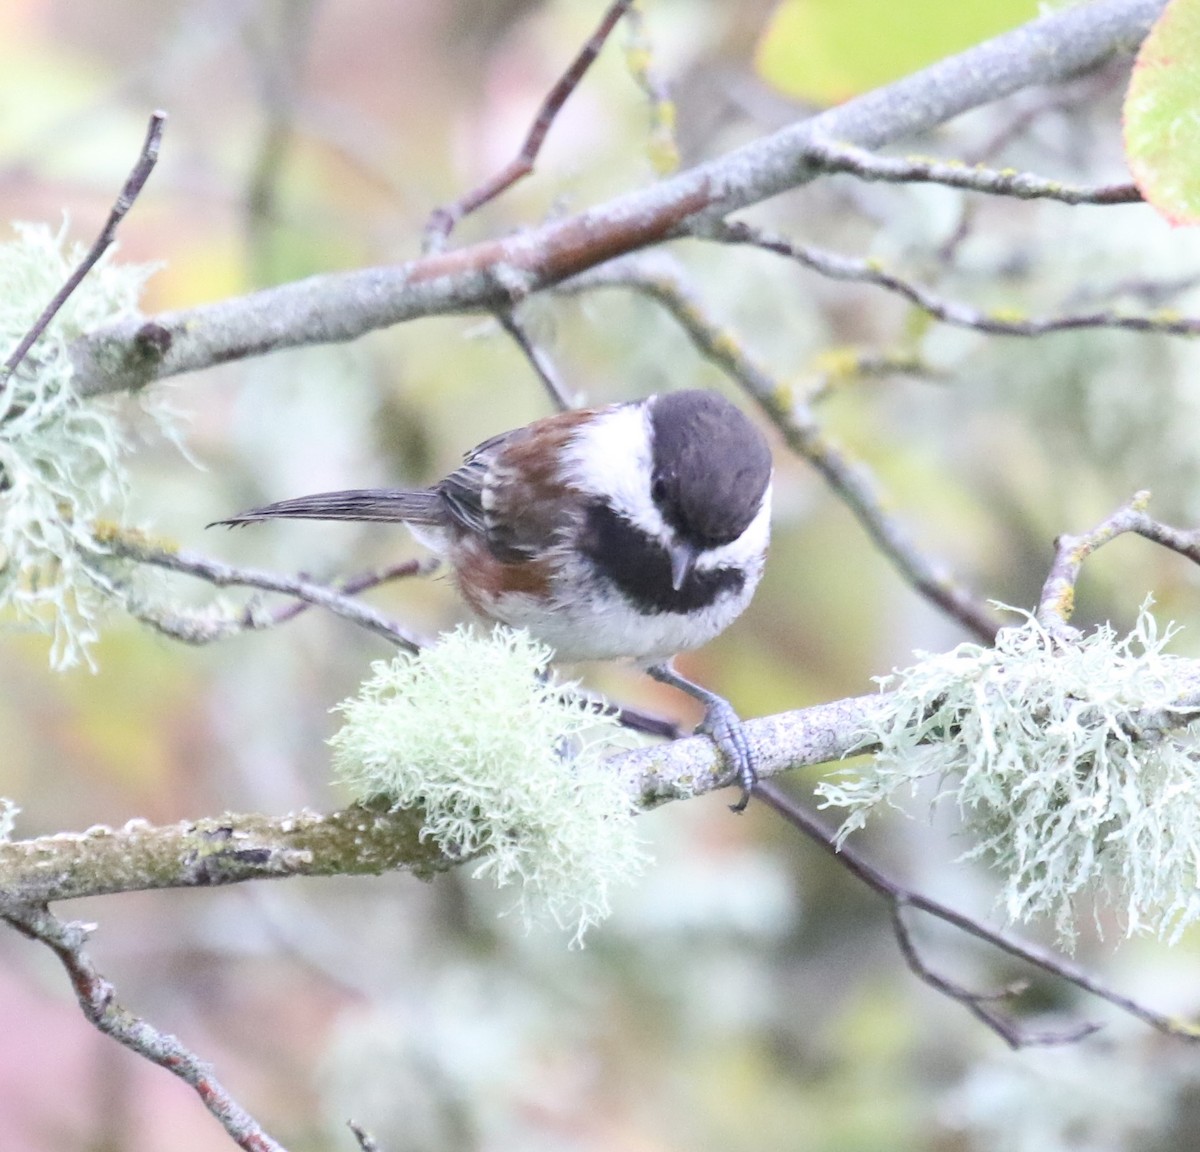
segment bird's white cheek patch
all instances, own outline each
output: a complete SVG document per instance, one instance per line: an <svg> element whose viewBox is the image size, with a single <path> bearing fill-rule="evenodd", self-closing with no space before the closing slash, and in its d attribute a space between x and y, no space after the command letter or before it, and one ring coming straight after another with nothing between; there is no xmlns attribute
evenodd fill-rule
<svg viewBox="0 0 1200 1152"><path fill-rule="evenodd" d="M568 482L585 492L606 499L621 516L652 537L666 538L668 530L650 495L652 468L648 419L644 405L625 405L607 411L581 427L564 451L565 464L564 475Z"/></svg>

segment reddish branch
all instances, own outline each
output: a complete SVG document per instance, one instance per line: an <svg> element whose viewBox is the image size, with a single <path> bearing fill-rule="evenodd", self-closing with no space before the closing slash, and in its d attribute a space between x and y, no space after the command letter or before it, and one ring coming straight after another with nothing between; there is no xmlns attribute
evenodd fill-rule
<svg viewBox="0 0 1200 1152"><path fill-rule="evenodd" d="M634 0L614 0L595 31L545 98L517 155L504 167L472 191L451 204L434 210L425 228L425 248L427 252L439 250L459 221L496 197L533 171L534 165L549 130L561 109L597 57L612 31Z"/></svg>
<svg viewBox="0 0 1200 1152"><path fill-rule="evenodd" d="M210 1067L172 1035L160 1031L118 1003L113 985L98 972L84 948L89 928L78 922L62 922L44 907L5 907L0 915L23 934L48 946L55 953L66 971L85 1017L95 1028L137 1054L171 1072L193 1088L207 1110L219 1122L237 1146L248 1152L286 1152L285 1148L267 1134L224 1088Z"/></svg>

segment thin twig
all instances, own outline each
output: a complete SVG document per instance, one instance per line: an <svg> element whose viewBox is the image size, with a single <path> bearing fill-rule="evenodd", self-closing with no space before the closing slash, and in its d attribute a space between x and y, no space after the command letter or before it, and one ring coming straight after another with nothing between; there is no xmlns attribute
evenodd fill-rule
<svg viewBox="0 0 1200 1152"><path fill-rule="evenodd" d="M346 1123L354 1136L362 1152L379 1152L379 1146L374 1137L362 1126L353 1119L348 1119Z"/></svg>
<svg viewBox="0 0 1200 1152"><path fill-rule="evenodd" d="M993 640L999 623L988 607L939 564L923 555L903 525L886 511L874 477L862 463L851 461L820 427L810 407L793 397L789 388L760 364L731 332L716 321L685 280L676 262L658 253L620 259L568 281L560 290L574 292L605 286L627 287L648 294L665 307L683 328L702 354L727 373L756 401L795 453L810 461L904 578L922 595L987 644Z"/></svg>
<svg viewBox="0 0 1200 1152"><path fill-rule="evenodd" d="M1076 1043L1099 1030L1102 1025L1087 1021L1070 1029L1036 1031L1024 1028L994 1007L997 1002L1016 998L1027 990L1027 983L1018 982L992 993L975 992L929 967L917 948L910 929L904 917L907 901L902 898L893 900L891 909L892 927L901 953L911 971L921 980L936 991L961 1004L979 1020L1014 1049L1033 1046L1048 1046Z"/></svg>
<svg viewBox="0 0 1200 1152"><path fill-rule="evenodd" d="M441 565L437 558L411 559L381 568L364 571L334 582L329 586L342 596L355 596L396 580L430 575ZM315 605L312 601L299 600L265 615L267 624L262 623L263 617L259 616L255 627L274 626L290 621Z"/></svg>
<svg viewBox="0 0 1200 1152"><path fill-rule="evenodd" d="M114 556L199 578L217 587L240 586L281 593L324 608L385 638L402 648L415 653L422 647L422 641L397 622L335 587L298 577L289 577L257 569L232 566L188 550L164 548L131 533L111 532L104 535L101 542Z"/></svg>
<svg viewBox="0 0 1200 1152"><path fill-rule="evenodd" d="M28 331L0 369L0 389L4 386L36 342L87 274L113 242L118 226L137 198L157 162L162 134L167 117L165 112L155 111L151 116L145 138L137 160L113 206L105 225L80 264L72 273Z"/></svg>
<svg viewBox="0 0 1200 1152"><path fill-rule="evenodd" d="M578 405L559 375L548 354L535 343L512 309L497 311L497 320L522 351L538 376L552 402L559 411L566 411Z"/></svg>
<svg viewBox="0 0 1200 1152"><path fill-rule="evenodd" d="M472 191L451 204L434 209L426 225L424 250L428 253L440 250L459 221L506 190L531 172L550 128L561 109L597 57L608 36L634 0L614 0L595 31L544 99L520 149L511 161Z"/></svg>
<svg viewBox="0 0 1200 1152"><path fill-rule="evenodd" d="M843 348L832 348L818 355L811 366L812 384L804 395L807 405L815 405L846 385L867 380L897 376L912 377L933 382L944 375L940 370L923 360L918 351L908 346L890 350Z"/></svg>
<svg viewBox="0 0 1200 1152"><path fill-rule="evenodd" d="M256 569L229 565L189 551L158 546L131 533L108 532L101 542L117 557L193 576L217 586L245 586L294 597L299 601L268 613L249 606L237 615L215 618L208 614L189 616L134 602L126 607L136 618L175 639L191 644L207 644L243 631L264 629L285 623L314 605L324 608L387 639L415 654L428 643L407 631L400 624L352 598L358 594L394 579L428 574L438 566L438 560L411 560L328 584L316 583L303 576L291 577ZM675 722L647 711L596 699L606 714L615 716L624 728L671 740L681 738L684 730Z"/></svg>
<svg viewBox="0 0 1200 1152"><path fill-rule="evenodd" d="M838 281L866 283L897 294L940 322L988 334L1032 338L1056 332L1086 329L1112 329L1188 336L1200 334L1200 317L1182 316L1174 312L1135 314L1106 310L1036 317L1029 317L1000 310L986 311L940 295L881 267L877 261L857 258L792 241L780 235L740 222L708 222L692 231L698 237L725 243L756 247L786 257L819 274Z"/></svg>
<svg viewBox="0 0 1200 1152"><path fill-rule="evenodd" d="M1134 533L1176 552L1200 565L1200 531L1176 529L1153 519L1146 512L1151 493L1143 490L1088 532L1080 535L1060 535L1055 542L1055 557L1043 586L1036 615L1042 625L1054 632L1067 633L1075 604L1075 591L1084 561L1100 547L1122 534Z"/></svg>
<svg viewBox="0 0 1200 1152"><path fill-rule="evenodd" d="M988 927L977 920L940 902L908 889L884 874L845 842L839 843L836 832L829 829L811 812L795 801L786 791L774 784L762 782L755 789L755 795L830 855L843 867L895 907L902 906L915 908L947 923L1051 975L1061 979L1139 1019L1158 1031L1177 1038L1200 1042L1200 1027L1158 1013L1115 991L1063 956ZM1027 1042L1046 1043L1045 1037L1040 1035Z"/></svg>
<svg viewBox="0 0 1200 1152"><path fill-rule="evenodd" d="M815 139L806 151L806 159L825 172L853 174L863 180L896 183L933 183L986 194L1024 199L1050 199L1069 205L1112 205L1142 203L1142 195L1132 181L1099 185L1076 185L1047 179L1012 169L999 170L921 157L886 157L851 144Z"/></svg>
<svg viewBox="0 0 1200 1152"><path fill-rule="evenodd" d="M196 647L219 641L246 631L262 631L288 622L315 605L313 601L297 600L272 610L265 610L255 597L241 611L224 611L216 606L197 610L167 607L130 597L124 607L132 616L170 638ZM434 572L440 563L435 559L410 560L329 583L329 589L343 596L352 597L391 581L412 576L421 576ZM301 574L299 579L308 580L307 575Z"/></svg>
<svg viewBox="0 0 1200 1152"><path fill-rule="evenodd" d="M634 81L646 96L650 120L647 144L647 153L653 169L660 174L677 171L680 163L680 149L676 134L677 110L668 87L656 67L652 42L646 31L643 11L635 5L629 9L626 19L628 38L626 53L627 67Z"/></svg>
<svg viewBox="0 0 1200 1152"><path fill-rule="evenodd" d="M192 1087L210 1114L219 1122L236 1145L248 1152L285 1152L284 1147L267 1134L216 1079L210 1067L172 1035L160 1031L121 1005L116 999L114 988L98 971L83 947L90 929L79 922L62 922L44 907L4 907L2 917L23 934L48 946L56 955L66 971L86 1019L101 1032L142 1057L166 1069Z"/></svg>
<svg viewBox="0 0 1200 1152"><path fill-rule="evenodd" d="M250 40L248 56L254 62L260 102L265 120L251 166L244 202L247 241L257 280L276 279L279 269L271 266L271 228L278 223L282 178L296 138L296 116L300 104L304 70L311 45L318 4L313 0L296 0L272 10L274 18L245 22L246 33Z"/></svg>

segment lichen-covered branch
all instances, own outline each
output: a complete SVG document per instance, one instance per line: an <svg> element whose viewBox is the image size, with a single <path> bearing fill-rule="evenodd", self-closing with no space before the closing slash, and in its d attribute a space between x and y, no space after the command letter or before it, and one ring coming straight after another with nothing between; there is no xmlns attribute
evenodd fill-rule
<svg viewBox="0 0 1200 1152"><path fill-rule="evenodd" d="M80 896L175 888L209 888L253 880L300 876L375 875L402 869L425 877L459 863L420 839L421 814L354 807L326 814L306 812L279 817L231 814L159 827L136 819L120 828L96 827L79 834L58 834L29 840L0 843L0 905L37 905Z"/></svg>
<svg viewBox="0 0 1200 1152"><path fill-rule="evenodd" d="M37 904L83 896L151 889L208 887L280 877L372 874L401 869L427 875L459 864L419 838L421 813L354 807L329 814L307 812L279 817L232 814L160 827L136 821L118 829L102 828L23 841L0 842L0 899L22 904ZM759 772L764 778L792 768L837 759L855 747L883 696L866 696L747 722ZM726 782L718 754L708 738L694 737L626 753L613 760L613 769L625 776L638 803L646 807L711 791Z"/></svg>
<svg viewBox="0 0 1200 1152"><path fill-rule="evenodd" d="M61 834L22 841L0 842L0 899L26 904L146 889L212 887L260 879L378 873L405 869L425 876L460 864L420 839L421 813L354 807L327 814L308 812L278 817L232 814L160 827L136 820L119 829L100 827L78 834ZM845 699L744 722L759 775L764 781L789 770L837 761L852 753L869 753L876 747L866 739L893 707L892 693L882 693ZM670 801L691 798L731 784L716 748L708 737L691 737L623 753L612 758L612 770L622 775L637 806L648 809ZM1167 723L1162 716L1137 716L1136 727L1159 734ZM1193 678L1200 689L1200 664Z"/></svg>
<svg viewBox="0 0 1200 1152"><path fill-rule="evenodd" d="M421 837L422 813L359 806L328 814L306 812L287 817L227 816L161 827L135 821L119 829L96 828L77 835L59 835L0 844L0 914L21 925L21 916L50 902L77 897L156 888L208 887L287 876L371 874L404 869L426 877L461 863ZM758 800L779 812L898 909L912 906L1077 986L1168 1034L1196 1040L1200 1032L1186 1023L1170 1019L1114 991L1057 953L1018 941L969 916L911 890L880 872L812 813L766 779L787 769L834 760L854 751L870 751L862 736L891 704L888 694L849 699L746 723L762 781L756 789ZM716 751L707 738L692 738L621 755L612 762L644 807L709 791L722 783ZM1049 1035L1027 1033L983 1005L986 998L953 984L954 995L1012 1043L1045 1043ZM936 988L946 981L920 962L909 961L915 972ZM1064 1041L1077 1035L1074 1031L1057 1036ZM1155 718L1144 717L1149 731Z"/></svg>
<svg viewBox="0 0 1200 1152"><path fill-rule="evenodd" d="M1117 52L1134 50L1166 0L1099 0L1048 15L905 78L742 147L722 157L574 215L511 236L421 258L405 264L319 276L200 307L118 322L83 337L74 348L77 385L85 395L138 388L156 379L293 346L351 340L370 331L422 316L505 309L524 296L621 255L685 233L703 220L713 220L806 183L821 171L805 157L815 142L835 140L870 149L928 130L967 110L994 101L1033 83L1053 83L1097 65Z"/></svg>

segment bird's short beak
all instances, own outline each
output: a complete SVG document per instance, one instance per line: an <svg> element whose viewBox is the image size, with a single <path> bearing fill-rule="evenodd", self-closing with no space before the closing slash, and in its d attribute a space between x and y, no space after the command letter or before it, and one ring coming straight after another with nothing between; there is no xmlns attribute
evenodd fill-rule
<svg viewBox="0 0 1200 1152"><path fill-rule="evenodd" d="M687 578L693 570L697 557L697 551L691 546L681 542L676 542L670 546L669 552L671 564L671 580L673 590L679 591Z"/></svg>

